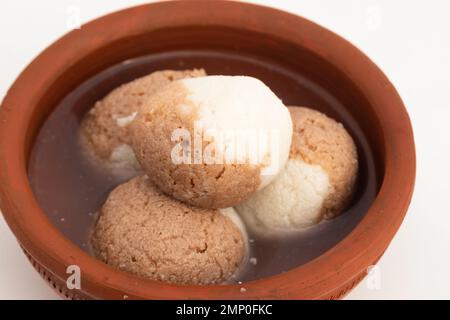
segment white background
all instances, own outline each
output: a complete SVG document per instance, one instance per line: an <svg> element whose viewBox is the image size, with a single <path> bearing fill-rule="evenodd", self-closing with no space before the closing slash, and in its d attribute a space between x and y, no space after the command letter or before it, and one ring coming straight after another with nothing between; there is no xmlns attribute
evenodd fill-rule
<svg viewBox="0 0 450 320"><path fill-rule="evenodd" d="M347 296L352 299L413 299L450 298L450 186L450 143L450 107L449 103L450 83L450 1L364 0L255 0L251 2L274 6L306 17L334 31L349 40L372 58L393 82L405 102L413 123L417 149L417 179L414 197L405 221L389 248L378 264L376 281L364 281ZM145 3L141 1L39 0L1 0L0 8L0 100L22 69L45 47L68 31L74 14L79 10L81 22L85 22L101 15L136 4ZM1 216L0 221L0 299L53 299L58 298L29 264L16 243L14 237Z"/></svg>

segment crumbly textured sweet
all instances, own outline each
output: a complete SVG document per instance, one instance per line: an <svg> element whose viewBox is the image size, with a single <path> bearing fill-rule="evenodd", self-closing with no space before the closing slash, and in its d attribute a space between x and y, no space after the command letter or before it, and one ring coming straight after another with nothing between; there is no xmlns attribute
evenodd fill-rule
<svg viewBox="0 0 450 320"><path fill-rule="evenodd" d="M269 233L290 232L314 225L324 219L328 219L340 214L350 199L354 188L358 169L358 161L356 148L353 140L342 125L318 111L302 107L290 107L289 110L291 114L294 126L294 130L289 159L284 169L275 181L245 202L235 208L247 222L247 226L257 231Z"/></svg>
<svg viewBox="0 0 450 320"><path fill-rule="evenodd" d="M132 145L139 162L152 181L163 191L181 201L204 208L221 208L233 206L243 201L273 180L288 158L292 132L292 123L287 109L275 95L259 80L247 77L236 77L215 76L176 81L166 87L157 94L153 95L141 109L132 126ZM208 140L207 133L214 131L219 134L224 132L241 133L248 129L262 129L267 133L273 131L277 133L278 152L260 149L267 152L255 158L230 152L236 146L231 144L240 138L220 143L217 137ZM189 152L181 151L180 155L187 155L188 161L174 161L174 155L179 155L176 146L187 142ZM196 125L203 128L199 136L202 147L195 149L197 136ZM188 137L174 137L178 130L186 130ZM204 159L207 154L214 155L213 159ZM241 161L232 161L241 156ZM271 119L267 118L267 113L271 113ZM269 172L268 167L274 171Z"/></svg>
<svg viewBox="0 0 450 320"><path fill-rule="evenodd" d="M183 284L207 284L222 283L231 277L243 262L246 252L245 234L233 220L231 208L224 211L202 209L189 206L168 197L155 188L146 176L136 177L112 191L100 212L92 238L92 243L96 256L108 264L133 274L151 279Z"/></svg>
<svg viewBox="0 0 450 320"><path fill-rule="evenodd" d="M323 213L325 218L331 218L339 214L348 203L353 192L357 176L358 168L358 158L356 146L352 138L342 124L328 117L324 114L315 110L303 107L289 107L294 126L293 140L290 152L290 158L301 160L308 164L320 166L328 175L331 186L331 190L323 206Z"/></svg>
<svg viewBox="0 0 450 320"><path fill-rule="evenodd" d="M206 76L205 70L200 69L177 71L167 70L154 72L148 75L125 84L119 87L114 90L104 98L96 103L94 107L85 115L81 125L81 140L90 153L97 157L118 167L128 166L129 167L139 167L129 146L130 138L129 125L134 119L139 108L148 97L156 93L162 88L175 80L192 77Z"/></svg>

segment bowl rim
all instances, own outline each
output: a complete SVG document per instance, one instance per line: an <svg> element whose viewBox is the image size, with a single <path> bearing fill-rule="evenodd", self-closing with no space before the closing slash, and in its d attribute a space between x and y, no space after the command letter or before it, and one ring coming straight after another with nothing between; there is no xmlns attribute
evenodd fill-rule
<svg viewBox="0 0 450 320"><path fill-rule="evenodd" d="M277 9L246 3L222 0L213 1L203 0L182 1L178 0L143 5L112 13L92 21L62 37L41 53L18 77L7 93L0 108L0 207L7 222L23 248L40 264L63 282L67 278L66 267L70 265L80 265L82 277L82 292L92 298L124 298L175 299L222 299L301 298L308 299L327 298L337 294L343 294L366 274L368 266L375 263L385 251L404 218L412 196L415 178L415 150L412 127L405 107L394 87L378 67L364 54L349 42L330 31L304 18ZM316 259L284 273L240 284L203 286L176 285L141 279L107 265L90 256L65 237L54 227L40 208L32 192L28 178L26 153L28 129L34 108L61 71L71 67L81 52L91 52L121 37L158 29L199 24L203 26L221 26L242 28L297 42L346 72L373 106L384 136L384 176L378 195L362 220L344 239ZM117 28L108 28L113 22Z"/></svg>

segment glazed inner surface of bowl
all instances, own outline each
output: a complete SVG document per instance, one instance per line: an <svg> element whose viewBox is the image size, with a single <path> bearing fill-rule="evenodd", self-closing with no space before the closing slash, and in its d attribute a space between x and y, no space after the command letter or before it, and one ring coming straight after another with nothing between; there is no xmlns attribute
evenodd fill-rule
<svg viewBox="0 0 450 320"><path fill-rule="evenodd" d="M43 211L62 234L90 254L89 235L95 220L95 213L101 207L110 191L123 181L98 170L86 160L78 145L78 130L83 115L99 100L119 85L154 71L168 69L182 70L193 68L204 68L208 74L245 75L257 77L267 84L287 105L305 106L317 109L343 123L357 144L360 166L358 183L353 201L341 216L313 227L298 235L283 239L264 239L250 233L249 238L256 240L251 243L251 256L257 258L257 264L247 266L235 281L245 281L262 278L290 270L316 258L345 238L363 217L375 198L383 175L383 160L384 154L381 131L370 106L354 84L340 71L315 55L289 43L252 32L241 32L233 29L192 27L189 31L176 29L162 30L121 41L83 58L54 85L54 93L41 102L43 110L42 126L29 134L35 137L29 158L29 178L36 197Z"/></svg>

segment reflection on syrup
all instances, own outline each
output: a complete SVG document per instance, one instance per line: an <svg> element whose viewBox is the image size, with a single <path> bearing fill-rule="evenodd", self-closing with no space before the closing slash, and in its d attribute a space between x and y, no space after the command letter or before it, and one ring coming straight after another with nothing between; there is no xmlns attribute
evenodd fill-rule
<svg viewBox="0 0 450 320"><path fill-rule="evenodd" d="M235 53L203 51L179 51L167 53L156 54L134 59L107 69L79 86L58 104L41 129L33 148L29 164L29 175L32 187L40 205L53 223L64 235L90 254L89 239L90 231L95 221L95 213L102 205L110 191L125 180L97 169L86 160L79 147L78 140L79 125L83 115L93 104L119 85L157 70L203 68L210 74L245 75L257 77L267 84L283 101L286 105L300 105L312 107L338 118L352 135L358 147L360 165L359 180L353 203L343 214L333 220L321 223L297 235L281 239L264 239L249 233L252 260L233 281L247 281L277 274L301 265L317 257L335 245L347 235L363 217L376 195L378 186L376 169L371 149L362 131L340 102L322 88L302 75L273 61Z"/></svg>

